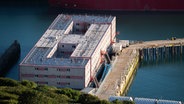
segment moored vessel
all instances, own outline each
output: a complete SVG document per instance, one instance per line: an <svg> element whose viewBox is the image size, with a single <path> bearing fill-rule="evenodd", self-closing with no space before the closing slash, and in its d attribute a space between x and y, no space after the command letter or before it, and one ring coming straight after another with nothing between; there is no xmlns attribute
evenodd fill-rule
<svg viewBox="0 0 184 104"><path fill-rule="evenodd" d="M106 10L125 11L184 11L184 1L182 0L49 0L49 4L54 7L58 7L72 9L93 10Z"/></svg>

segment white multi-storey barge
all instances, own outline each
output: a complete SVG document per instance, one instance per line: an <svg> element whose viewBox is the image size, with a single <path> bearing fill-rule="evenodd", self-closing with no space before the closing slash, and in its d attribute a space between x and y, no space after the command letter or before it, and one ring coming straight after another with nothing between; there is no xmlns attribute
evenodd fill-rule
<svg viewBox="0 0 184 104"><path fill-rule="evenodd" d="M62 87L67 87L71 88L80 89L87 87L88 85L93 79L98 67L103 60L103 55L107 50L108 46L112 44L115 40L116 30L116 17L110 16L100 16L78 15L67 15L61 14L57 16L57 17L39 40L30 51L28 54L20 64L20 69L19 67L20 75L19 74L20 80L30 80L35 82L38 84L46 84L51 86Z"/></svg>

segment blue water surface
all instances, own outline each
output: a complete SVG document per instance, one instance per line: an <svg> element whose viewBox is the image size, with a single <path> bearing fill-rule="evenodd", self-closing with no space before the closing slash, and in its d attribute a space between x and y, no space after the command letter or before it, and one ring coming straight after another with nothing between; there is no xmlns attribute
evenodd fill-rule
<svg viewBox="0 0 184 104"><path fill-rule="evenodd" d="M21 45L21 55L20 59L17 63L8 73L6 77L12 78L18 80L18 66L19 64L43 34L58 14L56 13L50 13L50 10L46 7L41 8L39 7L23 7L25 8L17 7L0 7L0 56L4 51L14 40L18 40ZM168 39L172 37L183 38L184 36L184 13L129 13L125 12L127 13L123 13L113 14L113 15L117 16L117 30L121 33L117 36L119 39L132 40L147 40ZM176 100L180 100L184 101L184 93L182 93L184 89L184 61L179 60L168 64L150 65L144 66L139 67L137 71L133 82L128 92L128 96L138 97L159 98L169 99Z"/></svg>

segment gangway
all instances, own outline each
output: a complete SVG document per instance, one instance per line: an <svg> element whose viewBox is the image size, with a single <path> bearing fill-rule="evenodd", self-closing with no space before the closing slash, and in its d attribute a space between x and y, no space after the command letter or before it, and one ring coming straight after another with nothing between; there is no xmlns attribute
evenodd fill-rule
<svg viewBox="0 0 184 104"><path fill-rule="evenodd" d="M105 55L105 57L107 64L110 64L111 62L111 60L107 52Z"/></svg>
<svg viewBox="0 0 184 104"><path fill-rule="evenodd" d="M111 69L111 65L109 64L105 64L104 70L101 78L100 82L102 82L107 74Z"/></svg>
<svg viewBox="0 0 184 104"><path fill-rule="evenodd" d="M99 88L99 84L98 81L96 77L95 76L93 80L96 87L97 88Z"/></svg>

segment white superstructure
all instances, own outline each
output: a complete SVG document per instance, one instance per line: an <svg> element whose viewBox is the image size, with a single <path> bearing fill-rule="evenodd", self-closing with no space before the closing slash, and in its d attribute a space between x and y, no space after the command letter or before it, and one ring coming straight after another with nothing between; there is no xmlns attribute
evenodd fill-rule
<svg viewBox="0 0 184 104"><path fill-rule="evenodd" d="M61 14L57 16L57 17L39 40L20 64L20 80L30 80L35 82L39 84L45 84L58 87L68 87L77 89L81 89L87 86L94 76L94 74L103 59L102 53L106 52L107 47L114 41L116 33L116 17L110 16L99 16L77 15L67 15Z"/></svg>

